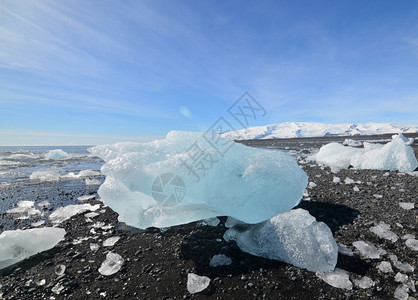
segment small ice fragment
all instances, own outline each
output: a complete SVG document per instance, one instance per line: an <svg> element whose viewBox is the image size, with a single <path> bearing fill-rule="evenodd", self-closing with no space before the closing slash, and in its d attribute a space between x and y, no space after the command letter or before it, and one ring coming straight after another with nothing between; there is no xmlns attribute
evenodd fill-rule
<svg viewBox="0 0 418 300"><path fill-rule="evenodd" d="M383 222L380 222L379 224L370 228L369 230L374 233L381 238L382 238L392 241L390 242L395 242L398 240L398 236L393 232L389 229L391 228L390 225Z"/></svg>
<svg viewBox="0 0 418 300"><path fill-rule="evenodd" d="M13 214L19 214L38 215L42 213L39 210L35 209L34 208L34 202L32 201L20 201L17 203L17 207L12 209L7 210L6 213Z"/></svg>
<svg viewBox="0 0 418 300"><path fill-rule="evenodd" d="M410 210L414 208L415 204L414 203L404 202L399 202L399 206L404 209L406 210Z"/></svg>
<svg viewBox="0 0 418 300"><path fill-rule="evenodd" d="M403 228L403 225L401 223L397 222L395 223L399 228Z"/></svg>
<svg viewBox="0 0 418 300"><path fill-rule="evenodd" d="M61 149L55 149L47 152L45 156L46 159L56 160L67 159L69 158L69 154Z"/></svg>
<svg viewBox="0 0 418 300"><path fill-rule="evenodd" d="M53 171L36 171L31 174L30 177L31 180L50 181L59 181L60 176L59 175L59 174Z"/></svg>
<svg viewBox="0 0 418 300"><path fill-rule="evenodd" d="M199 226L207 226L216 227L220 222L220 220L216 217L212 217L207 219L201 220L196 224Z"/></svg>
<svg viewBox="0 0 418 300"><path fill-rule="evenodd" d="M204 290L209 286L210 282L210 278L209 278L205 276L200 276L193 273L188 273L187 290L192 294L198 293Z"/></svg>
<svg viewBox="0 0 418 300"><path fill-rule="evenodd" d="M37 282L36 283L37 286L44 286L46 284L46 280L44 279L41 280Z"/></svg>
<svg viewBox="0 0 418 300"><path fill-rule="evenodd" d="M415 239L415 235L411 234L406 234L401 237L402 240Z"/></svg>
<svg viewBox="0 0 418 300"><path fill-rule="evenodd" d="M408 238L405 243L408 247L415 251L418 251L418 240L417 240L413 238Z"/></svg>
<svg viewBox="0 0 418 300"><path fill-rule="evenodd" d="M45 220L39 220L39 221L31 223L32 228L33 227L37 227L42 226L45 222Z"/></svg>
<svg viewBox="0 0 418 300"><path fill-rule="evenodd" d="M375 282L370 278L366 276L365 276L358 280L354 280L354 284L359 287L363 289L366 289L371 287L375 285Z"/></svg>
<svg viewBox="0 0 418 300"><path fill-rule="evenodd" d="M64 274L66 269L66 266L62 264L58 265L55 268L55 274L58 276L60 276Z"/></svg>
<svg viewBox="0 0 418 300"><path fill-rule="evenodd" d="M64 229L58 228L45 227L43 228L37 228L22 230L3 231L0 235L0 269L3 269L37 253L51 249L63 239L66 233Z"/></svg>
<svg viewBox="0 0 418 300"><path fill-rule="evenodd" d="M223 254L219 254L214 256L213 256L211 260L210 261L209 266L214 267L230 265L232 263L232 259L229 257Z"/></svg>
<svg viewBox="0 0 418 300"><path fill-rule="evenodd" d="M232 217L228 217L225 223L225 227L227 228L231 228L236 225L238 224L242 224L244 223Z"/></svg>
<svg viewBox="0 0 418 300"><path fill-rule="evenodd" d="M383 196L379 194L373 194L373 198L374 197L377 199L381 199Z"/></svg>
<svg viewBox="0 0 418 300"><path fill-rule="evenodd" d="M380 262L377 266L378 269L384 273L392 273L393 271L392 267L390 262L386 261L381 261L383 262Z"/></svg>
<svg viewBox="0 0 418 300"><path fill-rule="evenodd" d="M346 185L347 184L353 184L356 182L352 179L347 177L344 181Z"/></svg>
<svg viewBox="0 0 418 300"><path fill-rule="evenodd" d="M60 283L58 282L51 290L54 294L58 295L64 290L64 286Z"/></svg>
<svg viewBox="0 0 418 300"><path fill-rule="evenodd" d="M124 259L118 254L113 252L109 252L106 257L106 260L102 263L100 268L98 270L101 275L109 276L113 274L114 274L120 270L124 262Z"/></svg>
<svg viewBox="0 0 418 300"><path fill-rule="evenodd" d="M352 243L355 248L357 248L361 255L365 257L366 258L375 259L379 259L381 255L387 254L386 253L386 251L380 248L375 247L372 243L368 242L361 241L357 241Z"/></svg>
<svg viewBox="0 0 418 300"><path fill-rule="evenodd" d="M95 196L93 195L84 195L77 198L79 201L87 201L95 198Z"/></svg>
<svg viewBox="0 0 418 300"><path fill-rule="evenodd" d="M344 255L348 256L352 256L354 255L353 251L346 246L340 243L338 245L338 252Z"/></svg>
<svg viewBox="0 0 418 300"><path fill-rule="evenodd" d="M389 257L391 260L394 266L399 270L403 271L407 273L411 273L414 271L414 267L413 267L408 263L403 263L399 261L396 255L391 254Z"/></svg>
<svg viewBox="0 0 418 300"><path fill-rule="evenodd" d="M100 204L97 204L93 206L89 204L84 204L82 205L70 205L56 209L54 212L50 214L49 219L50 219L52 223L60 223L66 220L71 218L72 216L88 211L94 211L100 208Z"/></svg>
<svg viewBox="0 0 418 300"><path fill-rule="evenodd" d="M100 181L96 179L91 179L87 178L85 181L86 185L89 186L101 185Z"/></svg>
<svg viewBox="0 0 418 300"><path fill-rule="evenodd" d="M405 283L407 282L409 277L406 275L399 272L395 275L395 280L396 282Z"/></svg>
<svg viewBox="0 0 418 300"><path fill-rule="evenodd" d="M98 250L100 247L98 244L94 243L90 243L90 250L94 252Z"/></svg>
<svg viewBox="0 0 418 300"><path fill-rule="evenodd" d="M310 181L308 186L310 187L308 188L314 188L318 185L317 184L311 181Z"/></svg>
<svg viewBox="0 0 418 300"><path fill-rule="evenodd" d="M109 247L114 245L120 238L119 236L115 236L113 237L108 238L103 242L103 246L105 247Z"/></svg>
<svg viewBox="0 0 418 300"><path fill-rule="evenodd" d="M333 183L337 184L341 182L341 179L338 177L334 176L333 179Z"/></svg>
<svg viewBox="0 0 418 300"><path fill-rule="evenodd" d="M404 284L400 284L396 289L394 293L394 298L398 300L407 300L409 297L409 293L408 295L409 290L408 286Z"/></svg>
<svg viewBox="0 0 418 300"><path fill-rule="evenodd" d="M95 212L88 212L90 213L86 213L84 216L87 218L93 218L100 215L99 213Z"/></svg>
<svg viewBox="0 0 418 300"><path fill-rule="evenodd" d="M359 192L360 190L356 184L353 188L354 192Z"/></svg>
<svg viewBox="0 0 418 300"><path fill-rule="evenodd" d="M352 284L350 280L349 279L349 272L346 271L338 268L334 268L336 269L332 272L316 272L316 276L335 288L350 290L352 289Z"/></svg>
<svg viewBox="0 0 418 300"><path fill-rule="evenodd" d="M46 200L44 200L42 201L37 204L40 209L48 209L50 206L50 202Z"/></svg>

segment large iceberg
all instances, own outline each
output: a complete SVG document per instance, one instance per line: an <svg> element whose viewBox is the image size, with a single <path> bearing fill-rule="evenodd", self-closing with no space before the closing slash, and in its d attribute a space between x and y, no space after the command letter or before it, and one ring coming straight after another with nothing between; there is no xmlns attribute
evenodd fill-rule
<svg viewBox="0 0 418 300"><path fill-rule="evenodd" d="M337 143L330 143L322 147L316 155L315 159L318 163L337 168L348 168L350 165L356 169L396 170L403 172L413 172L418 166L418 162L415 156L413 149L407 145L408 141L403 135L392 135L392 141L384 145L368 143L364 142L364 148L356 148L350 147Z"/></svg>
<svg viewBox="0 0 418 300"><path fill-rule="evenodd" d="M253 225L238 225L228 230L224 235L225 241L235 241L241 250L253 255L271 259L280 260L311 271L329 272L334 270L337 262L338 252L338 247L329 228L325 223L316 221L314 217L310 215L308 211L301 209L296 209L278 215L269 220L259 224Z"/></svg>
<svg viewBox="0 0 418 300"><path fill-rule="evenodd" d="M4 231L4 232L0 234L0 269L2 269L12 265L26 258L35 254L52 248L64 238L66 231L61 228L56 228L47 227L43 228L39 228L23 230Z"/></svg>
<svg viewBox="0 0 418 300"><path fill-rule="evenodd" d="M187 132L170 132L165 139L146 143L121 143L113 145L101 145L88 149L93 155L101 157L106 162L101 171L107 177L98 192L102 200L119 214L119 220L131 226L142 228L153 227L167 227L213 217L226 215L247 223L257 223L271 218L279 213L288 211L299 203L307 183L307 176L291 155L278 151L252 148L223 139L218 136Z"/></svg>

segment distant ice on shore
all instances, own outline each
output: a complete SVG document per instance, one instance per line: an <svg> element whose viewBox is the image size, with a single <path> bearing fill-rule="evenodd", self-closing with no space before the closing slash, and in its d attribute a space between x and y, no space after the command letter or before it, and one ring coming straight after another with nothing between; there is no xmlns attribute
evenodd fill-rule
<svg viewBox="0 0 418 300"><path fill-rule="evenodd" d="M392 141L384 145L368 143L364 142L364 148L355 148L336 143L330 143L321 147L318 153L310 158L321 164L336 168L347 168L351 166L357 169L395 170L398 170L402 172L412 172L418 167L418 163L413 150L408 144L411 141L400 134L392 136Z"/></svg>
<svg viewBox="0 0 418 300"><path fill-rule="evenodd" d="M48 151L45 156L46 159L56 160L67 159L70 157L69 154L61 149L53 149Z"/></svg>

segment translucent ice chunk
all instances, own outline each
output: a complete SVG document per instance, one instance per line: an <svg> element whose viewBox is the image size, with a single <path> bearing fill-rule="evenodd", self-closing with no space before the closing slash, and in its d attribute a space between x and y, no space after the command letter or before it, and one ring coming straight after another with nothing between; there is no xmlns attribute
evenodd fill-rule
<svg viewBox="0 0 418 300"><path fill-rule="evenodd" d="M370 278L366 276L365 276L358 280L354 280L355 285L363 289L366 289L371 287L375 285L375 282Z"/></svg>
<svg viewBox="0 0 418 300"><path fill-rule="evenodd" d="M383 261L381 262L377 265L377 268L384 273L392 273L393 271L391 263L387 261Z"/></svg>
<svg viewBox="0 0 418 300"><path fill-rule="evenodd" d="M232 263L232 259L229 257L223 254L220 254L213 256L209 264L211 267L215 267L229 265Z"/></svg>
<svg viewBox="0 0 418 300"><path fill-rule="evenodd" d="M102 200L119 214L119 219L128 225L141 228L154 227L167 227L223 215L230 216L247 223L256 223L264 221L282 212L286 212L299 203L307 183L307 176L291 155L283 152L252 148L230 141L200 133L180 132L170 132L165 139L143 144L125 143L98 146L88 149L91 153L104 159L106 162L101 171L107 177L98 192ZM194 169L189 165L199 158L206 158L200 162L200 169ZM217 148L212 145L219 145L225 148Z"/></svg>
<svg viewBox="0 0 418 300"><path fill-rule="evenodd" d="M357 241L352 243L354 247L358 249L360 253L360 254L366 258L375 259L379 259L381 255L387 254L386 253L386 251L380 248L375 247L372 243L368 242L361 241Z"/></svg>
<svg viewBox="0 0 418 300"><path fill-rule="evenodd" d="M399 202L399 206L404 209L406 210L410 210L414 208L415 204L410 202Z"/></svg>
<svg viewBox="0 0 418 300"><path fill-rule="evenodd" d="M289 212L280 214L265 222L254 225L247 225L247 229L243 231L236 227L229 229L223 237L228 241L235 240L240 249L253 255L279 260L313 271L321 271L326 272L334 270L337 261L338 251L338 247L328 226L321 222L317 222L306 210L300 209L296 209Z"/></svg>
<svg viewBox="0 0 418 300"><path fill-rule="evenodd" d="M370 228L370 231L374 233L381 238L387 239L391 241L391 242L395 242L398 240L398 236L393 232L389 229L391 228L390 225L383 222L380 222L379 224Z"/></svg>
<svg viewBox="0 0 418 300"><path fill-rule="evenodd" d="M114 274L118 272L121 268L124 262L124 259L118 254L113 252L109 252L106 257L106 260L102 263L100 268L98 270L101 275L109 276Z"/></svg>
<svg viewBox="0 0 418 300"><path fill-rule="evenodd" d="M413 238L408 238L405 243L408 247L415 251L418 251L418 240Z"/></svg>
<svg viewBox="0 0 418 300"><path fill-rule="evenodd" d="M69 158L69 154L61 149L53 149L55 150L51 150L46 153L45 158L48 159L54 160L67 159Z"/></svg>
<svg viewBox="0 0 418 300"><path fill-rule="evenodd" d="M50 181L59 181L60 176L59 175L59 174L54 171L36 171L31 174L30 177L31 180Z"/></svg>
<svg viewBox="0 0 418 300"><path fill-rule="evenodd" d="M38 228L23 230L4 231L0 235L0 269L7 267L37 253L53 248L57 243L63 239L66 232L61 228L56 228L47 227L43 228Z"/></svg>
<svg viewBox="0 0 418 300"><path fill-rule="evenodd" d="M197 293L202 291L208 287L210 283L210 278L209 278L205 276L200 276L193 273L188 273L187 290L192 294Z"/></svg>
<svg viewBox="0 0 418 300"><path fill-rule="evenodd" d="M100 204L92 205L88 204L84 204L82 205L70 205L56 209L49 217L50 221L54 223L60 223L70 218L75 215L88 211L94 211L100 208Z"/></svg>
<svg viewBox="0 0 418 300"><path fill-rule="evenodd" d="M105 247L109 247L114 245L120 238L119 236L115 236L113 237L108 238L103 242L103 246Z"/></svg>
<svg viewBox="0 0 418 300"><path fill-rule="evenodd" d="M316 276L323 280L330 285L334 287L342 289L351 290L353 286L350 280L349 279L349 274L347 271L337 268L332 272L316 272Z"/></svg>

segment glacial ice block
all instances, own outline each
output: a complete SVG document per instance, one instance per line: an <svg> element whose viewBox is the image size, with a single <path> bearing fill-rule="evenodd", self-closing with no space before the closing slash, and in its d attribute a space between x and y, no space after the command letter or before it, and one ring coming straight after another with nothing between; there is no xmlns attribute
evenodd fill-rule
<svg viewBox="0 0 418 300"><path fill-rule="evenodd" d="M347 168L351 165L356 169L396 170L403 172L412 172L418 167L418 163L413 150L408 144L408 140L402 135L392 135L392 141L384 145L378 144L364 143L364 148L355 148L346 146L336 143L331 143L323 146L317 154L316 153L315 159L318 163L337 168Z"/></svg>
<svg viewBox="0 0 418 300"><path fill-rule="evenodd" d="M271 218L279 213L288 211L299 203L307 183L307 176L291 155L278 151L252 148L217 137L210 141L220 147L215 149L201 133L181 132L170 132L165 139L146 143L121 143L113 145L101 145L88 149L91 153L104 159L105 163L101 171L107 177L98 192L102 200L119 214L119 220L131 226L142 228L153 227L167 227L218 216L229 216L247 223L257 223Z"/></svg>
<svg viewBox="0 0 418 300"><path fill-rule="evenodd" d="M316 221L314 217L310 215L308 211L301 209L296 209L278 215L269 220L259 224L253 225L238 225L228 230L223 236L226 241L235 241L240 249L253 255L278 260L284 261L293 265L313 271L328 272L333 271L337 263L338 251L338 247L329 228L325 223Z"/></svg>
<svg viewBox="0 0 418 300"><path fill-rule="evenodd" d="M69 154L61 149L55 149L47 152L45 156L46 159L56 160L67 159L70 157Z"/></svg>
<svg viewBox="0 0 418 300"><path fill-rule="evenodd" d="M46 227L44 228L39 228L23 230L4 231L0 235L0 269L3 269L39 252L45 251L52 248L60 241L64 238L66 231L61 228L56 228Z"/></svg>

